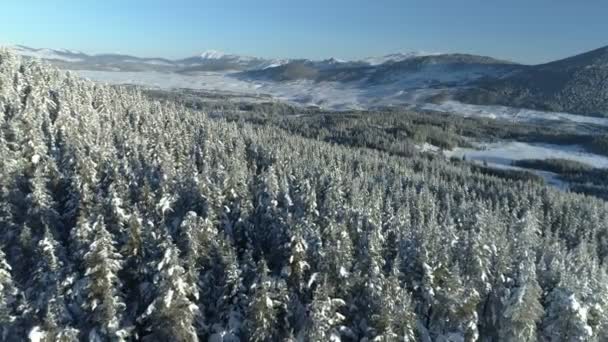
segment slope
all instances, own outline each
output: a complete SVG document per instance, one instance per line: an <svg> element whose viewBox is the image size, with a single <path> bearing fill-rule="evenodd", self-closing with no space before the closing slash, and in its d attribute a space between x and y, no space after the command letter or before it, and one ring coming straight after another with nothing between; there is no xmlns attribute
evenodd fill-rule
<svg viewBox="0 0 608 342"><path fill-rule="evenodd" d="M461 92L457 97L461 101L478 104L494 104L545 110L575 113L587 115L608 116L608 46L599 49L561 60L545 64L527 67L522 71L501 79L488 79L481 82L474 88Z"/></svg>

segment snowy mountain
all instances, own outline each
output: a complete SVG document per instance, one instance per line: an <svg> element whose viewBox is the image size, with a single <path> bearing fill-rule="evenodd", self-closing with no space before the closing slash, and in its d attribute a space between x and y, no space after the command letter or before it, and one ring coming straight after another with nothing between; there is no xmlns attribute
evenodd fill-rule
<svg viewBox="0 0 608 342"><path fill-rule="evenodd" d="M389 54L382 56L375 56L366 58L361 61L373 66L379 65L390 62L400 62L409 59L417 57L430 56L435 55L439 55L439 53L428 53L420 51L416 52L412 52L398 53Z"/></svg>
<svg viewBox="0 0 608 342"><path fill-rule="evenodd" d="M176 65L180 66L179 72L184 72L186 73L200 71L224 71L228 70L233 71L257 70L272 67L279 66L288 62L288 60L274 59L268 59L256 57L230 54L215 50L208 50L197 56L191 57L175 61Z"/></svg>
<svg viewBox="0 0 608 342"><path fill-rule="evenodd" d="M214 50L208 50L196 56L175 60L160 58L145 58L119 54L104 54L90 55L82 52L62 49L38 49L20 45L9 46L9 48L19 55L48 61L64 69L79 70L124 71L152 71L175 72L216 71L241 71L259 69L278 66L288 62L287 60L262 58L229 54Z"/></svg>
<svg viewBox="0 0 608 342"><path fill-rule="evenodd" d="M70 62L81 62L86 56L85 54L79 51L76 51L64 49L52 50L54 49L40 49L30 48L25 46L19 45L15 45L10 47L18 54L23 56L36 58L41 59L50 60L54 60Z"/></svg>
<svg viewBox="0 0 608 342"><path fill-rule="evenodd" d="M595 50L549 63L527 67L521 72L512 74L504 78L487 79L480 83L476 88L463 91L458 97L463 102L486 105L499 105L514 106L551 111L562 111L589 115L608 116L608 46Z"/></svg>
<svg viewBox="0 0 608 342"><path fill-rule="evenodd" d="M77 70L129 71L147 71L151 70L166 71L171 71L176 68L175 62L168 59L160 58L144 58L121 54L104 54L90 55L80 51L63 49L33 48L21 45L8 46L9 49L22 56L29 58L34 58L44 60L64 69Z"/></svg>
<svg viewBox="0 0 608 342"><path fill-rule="evenodd" d="M203 52L200 57L204 60L215 59L221 59L227 56L226 54L220 51L214 50L208 50L204 52Z"/></svg>
<svg viewBox="0 0 608 342"><path fill-rule="evenodd" d="M343 62L333 59L317 62L306 60L293 61L276 67L246 71L240 75L245 79L279 81L311 80L317 82L329 81L346 83L357 82L364 87L400 83L406 88L416 88L464 85L485 77L499 77L520 67L516 64L499 60L490 57L461 54L448 54L419 56L400 54L388 58L383 64L371 64L363 61L355 62Z"/></svg>
<svg viewBox="0 0 608 342"><path fill-rule="evenodd" d="M259 70L279 67L289 63L306 63L317 69L325 69L370 66L377 66L387 63L394 63L417 57L439 55L434 53L414 52L389 54L384 56L372 57L354 61L348 61L335 58L330 58L322 60L265 58L227 53L213 49L205 51L198 55L176 60L172 60L164 58L144 58L121 54L111 53L92 55L80 51L61 49L33 48L21 45L8 46L18 54L27 57L36 58L49 61L65 69L89 70L124 71L144 71L149 70L181 72L186 73L200 71L244 71Z"/></svg>

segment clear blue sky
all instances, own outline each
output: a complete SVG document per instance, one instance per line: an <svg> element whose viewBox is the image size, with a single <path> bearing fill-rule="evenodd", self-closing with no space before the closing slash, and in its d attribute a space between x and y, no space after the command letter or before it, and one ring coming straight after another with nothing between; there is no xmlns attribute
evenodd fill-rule
<svg viewBox="0 0 608 342"><path fill-rule="evenodd" d="M95 0L2 0L0 7L0 43L44 47L78 49L89 53L118 52L142 56L156 56L174 58L190 56L208 49L266 57L344 58L349 59L400 51L455 52L475 53L530 63L536 63L571 55L608 44L608 0L510 0L506 1L478 0L237 0Z"/></svg>

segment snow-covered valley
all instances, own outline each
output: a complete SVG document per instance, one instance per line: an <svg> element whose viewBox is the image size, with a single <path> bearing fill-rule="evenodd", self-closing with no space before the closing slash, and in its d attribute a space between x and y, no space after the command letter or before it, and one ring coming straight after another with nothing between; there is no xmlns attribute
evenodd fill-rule
<svg viewBox="0 0 608 342"><path fill-rule="evenodd" d="M187 74L154 71L132 72L85 70L75 70L78 74L91 80L111 84L130 84L161 89L189 89L210 91L227 92L246 97L257 96L266 98L271 97L291 104L305 106L315 106L329 110L341 110L364 109L395 106L410 106L417 109L437 111L470 117L478 117L509 120L515 122L525 122L554 121L567 122L577 125L594 125L608 127L608 118L603 118L556 112L546 112L512 107L465 104L457 101L449 100L439 103L428 103L427 99L442 92L450 92L449 88L433 88L428 85L434 82L461 81L468 76L463 74L457 75L414 75L396 82L380 85L367 86L357 82L346 83L338 82L316 82L308 80L302 80L286 82L277 82L257 80L248 80L235 76L235 72L200 72Z"/></svg>
<svg viewBox="0 0 608 342"><path fill-rule="evenodd" d="M536 160L559 159L571 160L596 168L608 168L608 157L587 152L582 146L572 145L536 144L513 141L505 141L493 143L480 143L474 148L467 148L459 147L452 150L443 151L444 156L449 157L461 158L479 164L498 169L528 171L533 173L543 178L548 184L561 189L568 189L568 184L560 179L559 175L552 172L541 170L525 168L513 165L515 161L528 160Z"/></svg>

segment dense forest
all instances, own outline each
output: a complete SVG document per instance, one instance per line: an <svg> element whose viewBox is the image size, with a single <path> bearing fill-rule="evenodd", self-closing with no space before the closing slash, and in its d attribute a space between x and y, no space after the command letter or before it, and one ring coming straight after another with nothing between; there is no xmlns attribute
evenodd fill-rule
<svg viewBox="0 0 608 342"><path fill-rule="evenodd" d="M431 111L419 111L401 107L339 112L310 107L304 108L292 106L281 102L243 102L234 96L213 94L194 90L181 89L175 90L139 89L151 99L174 102L205 113L211 118L218 118L229 122L246 123L256 126L275 127L289 134L346 146L372 149L403 157L412 157L426 151L425 158L445 158L443 152L459 147L475 147L477 141L486 143L512 141L540 144L561 145L567 147L577 146L587 152L608 156L608 133L605 127L593 124L578 125L568 121L542 120L526 122L516 122L507 120L470 117ZM608 200L608 180L606 169L597 169L568 160L549 159L544 161L526 160L513 161L513 165L525 169L498 169L483 164L465 163L476 171L506 179L532 181L545 184L547 180L533 171L548 171L554 173L557 180L563 184L560 188ZM450 162L466 167L461 158L451 158Z"/></svg>
<svg viewBox="0 0 608 342"><path fill-rule="evenodd" d="M215 119L172 102L153 101L137 90L100 86L34 61L26 61L0 51L0 339L7 341L480 341L608 341L608 204L600 199L551 189L535 182L508 180L481 172L466 165L418 155L397 155L376 149L344 145L293 135L279 128Z"/></svg>
<svg viewBox="0 0 608 342"><path fill-rule="evenodd" d="M298 107L262 97L246 102L233 95L210 94L204 91L186 89L166 90L129 87L140 90L151 99L176 102L191 109L203 111L211 117L220 117L228 121L248 122L255 125L274 126L291 133L311 138L353 146L366 147L403 155L413 148L412 144L429 143L444 149L451 149L458 146L469 147L468 141L487 141L514 140L532 143L543 143L561 145L579 145L589 152L608 156L608 134L605 127L590 123L583 125L577 125L567 121L543 120L524 122L515 122L510 120L473 117L464 117L460 114L443 113L400 106L364 110L338 111L329 111L316 107Z"/></svg>

